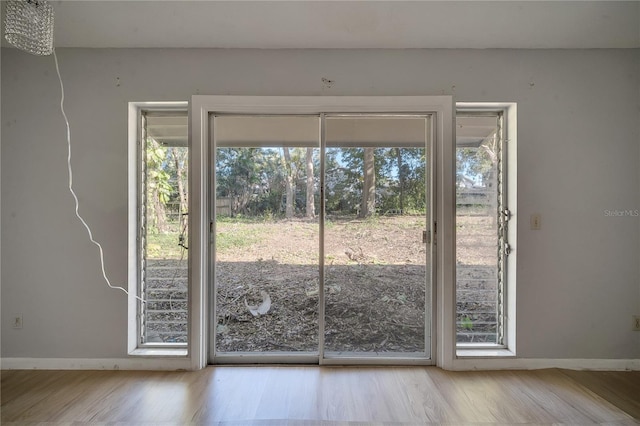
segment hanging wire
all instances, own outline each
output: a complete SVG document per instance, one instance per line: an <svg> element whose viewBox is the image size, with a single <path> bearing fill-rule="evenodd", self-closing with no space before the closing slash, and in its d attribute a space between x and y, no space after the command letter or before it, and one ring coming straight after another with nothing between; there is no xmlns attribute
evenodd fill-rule
<svg viewBox="0 0 640 426"><path fill-rule="evenodd" d="M73 176L71 158L71 136L70 125L64 107L65 94L64 87L59 67L58 59L54 48L52 52L54 57L56 70L60 85L61 91L60 109L66 125L66 130L68 153L67 157L68 179L68 188L75 202L75 215L81 222L85 228L92 243L98 247L99 251L102 276L109 288L120 290L129 296L129 292L124 287L112 285L106 273L105 268L104 253L102 245L94 239L91 228L79 213L79 203L78 198L73 188ZM143 303L147 302L135 294L134 297Z"/></svg>
<svg viewBox="0 0 640 426"><path fill-rule="evenodd" d="M188 212L182 213L182 206L180 203L179 210L179 221L182 223L178 240L178 245L180 248L180 258L176 266L170 283L169 288L173 288L175 284L176 279L188 248L185 244L186 238L186 233ZM170 292L169 294L170 310L173 311L172 298L172 293Z"/></svg>

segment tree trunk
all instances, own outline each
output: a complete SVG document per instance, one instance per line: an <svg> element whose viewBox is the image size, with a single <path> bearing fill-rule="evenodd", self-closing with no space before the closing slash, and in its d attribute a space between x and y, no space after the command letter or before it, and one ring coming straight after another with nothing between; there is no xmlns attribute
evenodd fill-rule
<svg viewBox="0 0 640 426"><path fill-rule="evenodd" d="M171 152L173 157L176 169L178 191L180 199L179 217L179 221L181 229L186 226L187 220L186 214L188 213L188 192L184 174L185 174L184 161L186 152L182 155L178 155L177 150L179 148L173 148Z"/></svg>
<svg viewBox="0 0 640 426"><path fill-rule="evenodd" d="M239 201L238 206L238 211L245 215L249 214L248 206L251 196L251 175L249 171L247 171L245 176L243 176L244 184L240 186L240 193L238 197Z"/></svg>
<svg viewBox="0 0 640 426"><path fill-rule="evenodd" d="M176 148L172 149L172 154L176 170L178 191L180 199L180 212L186 212L188 208L188 192L186 188L185 179L185 170L183 160L180 155L176 154Z"/></svg>
<svg viewBox="0 0 640 426"><path fill-rule="evenodd" d="M166 217L166 213L164 204L160 201L160 197L157 188L151 189L151 195L153 202L153 208L155 216L155 225L158 232L163 234L168 232L168 227Z"/></svg>
<svg viewBox="0 0 640 426"><path fill-rule="evenodd" d="M364 164L363 166L364 178L361 207L360 209L359 218L363 218L371 216L375 211L375 165L374 158L375 148L364 148Z"/></svg>
<svg viewBox="0 0 640 426"><path fill-rule="evenodd" d="M292 218L294 214L294 200L295 194L293 182L293 168L291 163L291 159L288 146L283 148L284 156L284 169L286 174L285 179L286 200L285 217L288 219Z"/></svg>
<svg viewBox="0 0 640 426"><path fill-rule="evenodd" d="M306 218L315 218L314 188L314 178L313 155L313 148L307 148L306 155Z"/></svg>
<svg viewBox="0 0 640 426"><path fill-rule="evenodd" d="M399 199L399 204L400 214L404 214L404 176L402 160L401 152L400 148L396 148L395 151L397 159L397 163L399 178L399 192L400 190Z"/></svg>

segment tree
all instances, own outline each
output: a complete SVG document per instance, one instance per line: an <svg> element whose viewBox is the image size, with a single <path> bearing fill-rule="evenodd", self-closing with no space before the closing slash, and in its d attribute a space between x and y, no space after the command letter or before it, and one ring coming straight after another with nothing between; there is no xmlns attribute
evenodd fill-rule
<svg viewBox="0 0 640 426"><path fill-rule="evenodd" d="M147 203L147 217L153 219L151 226L161 233L168 233L168 226L165 207L169 199L172 188L169 182L170 176L166 169L167 148L161 145L152 138L148 138L146 146L147 168L146 178L147 180Z"/></svg>
<svg viewBox="0 0 640 426"><path fill-rule="evenodd" d="M267 183L263 178L265 165L268 161L262 151L257 148L221 148L216 151L216 197L228 197L234 200L232 208L233 213L249 214L250 204L253 200L256 192L266 192Z"/></svg>
<svg viewBox="0 0 640 426"><path fill-rule="evenodd" d="M283 160L283 168L286 174L285 177L285 193L286 191L285 202L286 205L285 210L285 217L288 219L292 218L294 214L295 192L294 182L295 174L295 168L291 160L291 156L288 147L283 147L283 151L284 155Z"/></svg>
<svg viewBox="0 0 640 426"><path fill-rule="evenodd" d="M306 151L306 218L315 218L314 188L315 184L314 177L313 154L313 148L307 148Z"/></svg>
<svg viewBox="0 0 640 426"><path fill-rule="evenodd" d="M395 153L397 161L398 174L399 186L399 209L401 213L404 213L404 171L402 159L401 148L395 148Z"/></svg>
<svg viewBox="0 0 640 426"><path fill-rule="evenodd" d="M497 165L498 148L495 134L485 139L478 147L460 147L456 149L456 187L461 188L471 184L481 184L485 186L491 185L495 175L495 169Z"/></svg>
<svg viewBox="0 0 640 426"><path fill-rule="evenodd" d="M174 162L176 177L176 182L179 200L179 221L181 230L188 223L186 215L188 212L188 181L186 178L186 171L188 168L187 157L188 159L188 149L186 148L173 147L170 151Z"/></svg>
<svg viewBox="0 0 640 426"><path fill-rule="evenodd" d="M363 173L364 177L362 193L362 198L360 210L358 217L363 218L368 217L375 213L375 186L376 182L375 163L375 148L365 148L364 152Z"/></svg>
<svg viewBox="0 0 640 426"><path fill-rule="evenodd" d="M392 210L404 213L411 211L425 211L425 150L421 148L407 148L395 147L393 148L383 148L376 151L376 180L378 187L377 195L378 199L377 208L384 212Z"/></svg>

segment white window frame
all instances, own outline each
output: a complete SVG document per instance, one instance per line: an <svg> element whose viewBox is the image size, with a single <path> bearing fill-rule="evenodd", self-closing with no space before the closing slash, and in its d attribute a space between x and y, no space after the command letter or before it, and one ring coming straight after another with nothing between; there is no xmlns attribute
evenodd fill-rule
<svg viewBox="0 0 640 426"><path fill-rule="evenodd" d="M438 256L434 265L437 269L434 290L436 314L434 318L435 339L432 350L432 356L437 365L445 369L463 370L493 365L487 358L516 356L516 283L515 279L516 256L508 256L508 267L510 271L506 300L504 349L458 349L456 343L455 313L455 109L470 111L503 111L505 119L505 134L508 141L508 187L509 207L513 214L508 233L513 252L517 252L516 238L517 230L517 127L515 103L454 103L450 96L307 96L293 97L271 96L193 96L189 105L189 141L190 153L189 176L190 198L189 333L187 349L138 348L137 325L137 230L137 196L135 189L137 178L136 154L139 138L139 111L146 108L173 109L186 106L187 102L129 102L129 291L128 348L131 355L162 357L161 368L184 369L200 369L206 367L208 354L207 329L209 262L209 184L207 176L209 169L209 113L221 111L254 114L267 110L272 113L357 112L408 112L427 109L436 112L437 137L434 143L434 167L438 169L434 197L436 211Z"/></svg>
<svg viewBox="0 0 640 426"><path fill-rule="evenodd" d="M453 289L455 276L455 237L454 233L455 213L455 178L454 155L455 145L453 137L454 117L454 104L451 96L210 96L199 95L191 97L190 110L191 142L190 183L190 291L190 349L192 369L204 368L207 364L208 334L207 323L209 304L208 284L211 277L209 268L210 246L210 181L208 177L210 153L209 140L211 130L209 116L214 113L263 114L378 113L400 112L398 113L427 112L434 113L435 138L434 143L434 167L440 171L435 183L434 206L436 213L437 232L435 236L438 253L434 266L436 270L435 295L436 314L434 318L435 340L432 344L432 356L439 365L453 360L455 347L455 301Z"/></svg>
<svg viewBox="0 0 640 426"><path fill-rule="evenodd" d="M189 345L163 344L142 344L140 336L140 300L135 297L140 294L139 281L139 255L138 251L139 223L139 172L139 163L143 133L141 116L143 111L163 111L188 110L188 101L177 102L129 102L128 109L128 293L128 332L127 347L129 356L164 357L176 359L163 361L163 367L190 368L188 361Z"/></svg>
<svg viewBox="0 0 640 426"><path fill-rule="evenodd" d="M474 368L474 364L467 362L469 358L486 357L515 357L516 353L516 276L517 254L517 224L518 218L517 209L517 103L485 103L457 102L455 111L462 112L499 113L503 116L502 131L504 142L504 148L503 161L506 161L506 173L504 174L507 204L511 216L508 223L506 240L508 241L511 252L505 259L506 271L503 285L504 297L503 316L504 334L502 343L493 345L489 344L477 345L460 343L456 345L456 360L460 360L451 364L450 368ZM453 309L456 310L454 301Z"/></svg>

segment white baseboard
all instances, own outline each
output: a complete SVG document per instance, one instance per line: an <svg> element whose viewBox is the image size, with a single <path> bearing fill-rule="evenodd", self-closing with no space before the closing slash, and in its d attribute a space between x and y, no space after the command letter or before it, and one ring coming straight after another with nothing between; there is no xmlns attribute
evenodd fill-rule
<svg viewBox="0 0 640 426"><path fill-rule="evenodd" d="M189 357L177 359L165 358L156 359L131 357L131 358L87 359L65 358L1 358L0 363L0 368L4 370L30 369L53 370L166 370L171 371L192 369ZM579 370L608 371L623 371L627 370L640 371L640 359L561 359L489 358L457 358L452 364L450 369L458 371L487 370L530 370L552 368Z"/></svg>
<svg viewBox="0 0 640 426"><path fill-rule="evenodd" d="M468 358L458 358L452 362L450 370L460 371L483 370L530 370L552 368L556 368L576 370L609 371L624 371L631 370L636 371L640 370L640 359L560 359L522 358L480 358L470 357Z"/></svg>
<svg viewBox="0 0 640 426"><path fill-rule="evenodd" d="M190 359L186 357L177 359L167 358L152 358L133 357L129 358L109 358L97 359L63 358L0 358L0 368L4 370L32 369L45 370L166 370L171 371L191 369L191 363Z"/></svg>

